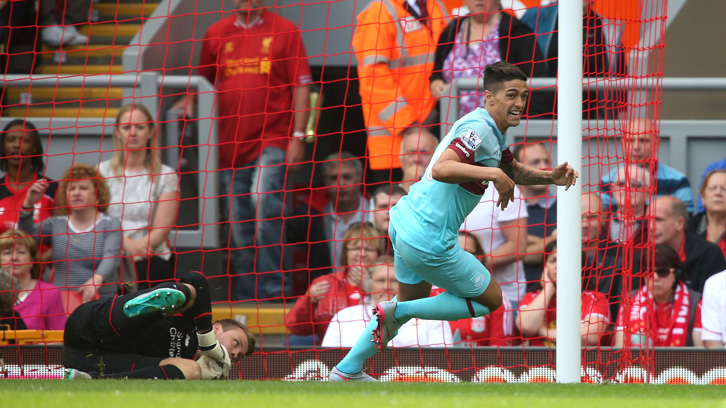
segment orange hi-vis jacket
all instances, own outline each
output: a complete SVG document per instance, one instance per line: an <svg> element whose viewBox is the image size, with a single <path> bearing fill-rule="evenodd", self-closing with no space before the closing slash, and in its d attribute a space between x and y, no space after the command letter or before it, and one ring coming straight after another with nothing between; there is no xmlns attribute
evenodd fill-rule
<svg viewBox="0 0 726 408"><path fill-rule="evenodd" d="M430 19L430 29L425 23L409 13L404 7L405 0L374 0L357 17L357 24L352 43L358 63L359 86L363 112L368 134L368 153L370 167L375 170L400 167L399 157L402 131L414 124L422 124L432 111L436 102L430 91L429 78L432 70L435 51L439 36L449 21L446 10L439 0L427 0L427 9Z"/></svg>

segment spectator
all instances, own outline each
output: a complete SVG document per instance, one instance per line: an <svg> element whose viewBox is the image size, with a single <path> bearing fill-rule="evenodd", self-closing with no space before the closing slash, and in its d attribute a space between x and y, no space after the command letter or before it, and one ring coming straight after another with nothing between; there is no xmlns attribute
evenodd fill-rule
<svg viewBox="0 0 726 408"><path fill-rule="evenodd" d="M295 295L304 293L308 283L323 275L330 273L333 267L340 267L340 263L343 246L341 242L345 233L351 225L371 220L370 203L363 193L363 167L360 161L350 153L344 151L339 154L335 153L328 155L321 164L324 181L324 188L312 190L307 204L296 207L291 216L286 219L287 244L297 244L305 255L309 276L305 276L304 288L292 287Z"/></svg>
<svg viewBox="0 0 726 408"><path fill-rule="evenodd" d="M382 232L370 223L356 224L350 226L340 242L346 250L341 254L340 267L335 273L322 276L313 281L305 294L297 300L293 308L285 317L285 323L291 334L287 345L306 345L319 344L322 340L332 318L339 310L362 303L368 278L365 269L374 264L375 260L385 252L385 239Z"/></svg>
<svg viewBox="0 0 726 408"><path fill-rule="evenodd" d="M545 249L547 255L544 270L542 274L542 289L527 294L521 303L518 316L514 322L529 346L551 346L555 344L557 327L556 322L557 262L556 241L551 241ZM610 321L607 297L593 288L584 285L581 300L581 341L583 346L591 346L598 345Z"/></svg>
<svg viewBox="0 0 726 408"><path fill-rule="evenodd" d="M691 220L688 228L697 235L719 246L725 258L726 256L726 169L718 169L712 171L706 175L700 189L700 194L704 207L704 211L694 216Z"/></svg>
<svg viewBox="0 0 726 408"><path fill-rule="evenodd" d="M81 0L65 1L61 3L64 7L62 11L62 16L58 13L56 0L41 0L40 4L38 22L42 26L41 37L43 42L53 47L58 47L62 45L82 45L88 43L88 37L82 34L78 30L77 25L88 23L88 17L91 6L91 0Z"/></svg>
<svg viewBox="0 0 726 408"><path fill-rule="evenodd" d="M629 164L635 164L652 169L649 163L657 157L658 147L657 129L651 120L644 119L634 119L627 123L622 134L622 151ZM671 195L686 203L689 213L693 212L693 205L692 192L689 181L685 175L673 168L658 161L656 173L650 172L651 176L657 173L656 196ZM601 179L601 196L606 208L612 207L610 185L617 173L616 169Z"/></svg>
<svg viewBox="0 0 726 408"><path fill-rule="evenodd" d="M207 31L203 42L198 73L215 85L219 115L219 176L224 205L224 216L230 221L232 270L237 273L236 299L280 299L284 294L282 255L284 188L288 164L292 171L305 156L304 133L309 114L311 75L300 31L292 22L263 8L262 0L234 0L236 13L214 24ZM188 111L197 98L192 96L176 102L175 108Z"/></svg>
<svg viewBox="0 0 726 408"><path fill-rule="evenodd" d="M22 318L14 309L19 284L12 274L4 269L0 269L0 327L9 330L26 330L27 328Z"/></svg>
<svg viewBox="0 0 726 408"><path fill-rule="evenodd" d="M541 287L539 282L544 264L544 247L551 241L556 239L557 217L557 209L556 196L550 196L548 185L520 185L521 196L527 203L528 222L527 229L527 243L526 254L523 259L525 278L527 285L527 291L537 290ZM533 168L546 170L550 168L550 160L549 153L542 143L526 144L518 144L512 152L516 160Z"/></svg>
<svg viewBox="0 0 726 408"><path fill-rule="evenodd" d="M389 255L383 255L374 260L375 265L366 269L370 280L370 294L366 296L363 303L340 310L334 315L322 341L322 347L352 347L366 328L372 317L372 307L382 302L390 300L396 295L398 283L396 279L393 264L393 257ZM412 347L443 346L452 344L451 330L449 322L428 320L412 319L400 327L397 336L389 342L389 347Z"/></svg>
<svg viewBox="0 0 726 408"><path fill-rule="evenodd" d="M688 212L684 203L673 196L660 196L649 207L650 213L654 221L652 226L654 243L667 245L677 252L680 260L683 265L683 279L688 287L693 290L702 293L706 280L711 276L726 269L726 260L717 245L707 241L694 233L686 230L686 226L688 222Z"/></svg>
<svg viewBox="0 0 726 408"><path fill-rule="evenodd" d="M701 335L701 325L700 294L688 288L685 284L686 275L676 250L667 245L657 244L654 251L654 269L648 276L648 283L634 294L632 305L623 304L618 319L617 329L613 346L665 347L702 346ZM647 343L649 333L655 334L653 344Z"/></svg>
<svg viewBox="0 0 726 408"><path fill-rule="evenodd" d="M323 222L325 234L330 249L331 259L331 265L338 267L342 266L341 261L346 258L341 256L344 245L342 241L345 233L355 224L369 220L365 213L367 201L363 195L362 181L363 177L363 168L360 161L347 151L339 154L334 153L326 157L322 166L324 174L328 201L323 210L324 221Z"/></svg>
<svg viewBox="0 0 726 408"><path fill-rule="evenodd" d="M437 39L448 22L447 12L437 0L409 0L401 1L377 0L369 3L365 9L358 14L356 28L351 42L358 62L359 87L365 124L368 132L367 140L369 163L371 170L386 170L386 176L390 178L390 169L401 167L396 150L401 144L401 135L406 129L420 125L428 125L434 123L432 116L435 101L428 86L428 78L433 67L432 55L436 49L431 39Z"/></svg>
<svg viewBox="0 0 726 408"><path fill-rule="evenodd" d="M726 171L726 156L724 159L714 162L708 165L702 174L701 181L701 185L703 185L704 180L707 175L713 170L721 169ZM700 195L698 198L698 207L696 213L701 213L705 211Z"/></svg>
<svg viewBox="0 0 726 408"><path fill-rule="evenodd" d="M66 214L48 218L39 223L34 223L30 209L40 200L45 189L46 182L41 180L35 182L29 190L22 207L19 218L19 229L30 232L37 243L51 245L54 272L51 283L63 291L79 291L83 304L99 296L112 296L116 294L119 277L120 251L122 244L122 234L120 220L105 213L110 200L110 193L104 179L98 176L97 170L85 164L79 163L74 165L65 172L60 183L58 194L57 211Z"/></svg>
<svg viewBox="0 0 726 408"><path fill-rule="evenodd" d="M407 194L413 184L420 180L429 164L431 160L433 153L439 142L435 135L428 130L423 128L411 128L402 134L401 153L400 159L402 172L403 173L400 185Z"/></svg>
<svg viewBox="0 0 726 408"><path fill-rule="evenodd" d="M138 289L144 289L174 278L174 268L172 254L168 244L168 236L175 224L178 205L179 176L172 168L161 163L160 154L156 149L156 128L154 119L146 107L140 104L129 104L120 109L116 119L113 141L115 151L112 159L99 163L98 170L105 178L112 198L107 213L120 219L124 235L123 242L123 252L133 260L131 266L135 272Z"/></svg>
<svg viewBox="0 0 726 408"><path fill-rule="evenodd" d="M702 339L705 347L710 349L717 348L723 348L726 344L726 295L726 270L725 270L714 275L707 280L704 289L702 301Z"/></svg>
<svg viewBox="0 0 726 408"><path fill-rule="evenodd" d="M582 234L582 248L585 255L582 272L583 282L594 285L597 291L608 296L610 304L610 313L613 320L617 317L622 299L623 270L624 252L623 245L611 240L609 236L609 225L604 215L605 211L601 200L596 193L582 195L582 216L581 220ZM635 280L636 286L639 287L639 280ZM636 268L634 274L640 271Z"/></svg>
<svg viewBox="0 0 726 408"><path fill-rule="evenodd" d="M608 75L624 71L624 67L611 67L608 59L609 49L603 29L604 25L602 18L591 8L592 0L583 0L583 75L592 77ZM531 7L521 18L522 22L536 33L538 46L544 59L545 67L545 76L553 78L557 77L558 67L558 11L559 5L557 1L552 1L537 7ZM592 117L598 116L603 117L605 112L598 112L602 107L601 101L607 100L606 96L598 95L597 91L583 93L583 116L588 118L590 111L595 111ZM554 101L550 107L556 109Z"/></svg>
<svg viewBox="0 0 726 408"><path fill-rule="evenodd" d="M37 223L51 216L51 212L54 207L57 188L57 184L45 176L45 165L44 161L45 153L37 128L31 123L22 119L16 119L8 123L0 134L0 169L6 173L0 180L0 232L15 228L22 205L31 186L38 180L45 180L47 186L42 196L35 205L33 212L33 221ZM44 251L41 249L41 259Z"/></svg>
<svg viewBox="0 0 726 408"><path fill-rule="evenodd" d="M651 184L650 174L645 168L633 164L620 167L612 181L610 190L613 194L613 198L618 212L613 212L613 217L610 222L610 238L618 242L639 244L647 241L648 237L647 230L647 217L645 211L650 195L650 188Z"/></svg>
<svg viewBox="0 0 726 408"><path fill-rule="evenodd" d="M502 294L502 306L485 316L477 317L450 322L453 333L454 343L458 346L513 346L513 329L514 311L505 293ZM485 253L478 239L475 235L459 231L459 245L466 251L480 259L484 258Z"/></svg>
<svg viewBox="0 0 726 408"><path fill-rule="evenodd" d="M388 227L390 219L389 211L400 199L402 197L406 195L406 191L399 185L385 184L380 186L374 191L372 201L373 215L372 217L374 225L382 232L387 235Z"/></svg>
<svg viewBox="0 0 726 408"><path fill-rule="evenodd" d="M513 309L516 309L526 289L523 264L519 258L526 250L526 240L519 232L520 227L527 225L527 209L520 197L519 186L514 187L514 202L510 203L504 210L497 206L499 195L495 187L491 186L484 191L479 203L465 220L460 229L474 235L480 240L487 255L483 259L483 263L490 271L511 303Z"/></svg>
<svg viewBox="0 0 726 408"><path fill-rule="evenodd" d="M488 64L504 60L518 66L529 78L546 76L545 63L534 64L534 61L542 61L543 57L537 45L533 31L516 17L503 11L499 0L465 0L464 4L469 9L469 15L458 18L449 23L439 37L435 55L433 72L429 79L432 95L436 98L441 97L445 88L453 79L464 78L480 78L483 68ZM461 90L459 95L451 95L459 100L460 108L459 113L460 117L484 105L484 93L480 90ZM530 97L530 115L553 111L553 105L545 106L535 91ZM453 122L459 118L447 118Z"/></svg>
<svg viewBox="0 0 726 408"><path fill-rule="evenodd" d="M6 231L0 235L0 263L6 270L11 270L13 275L17 280L15 310L22 318L27 328L33 330L63 330L66 322L66 315L60 291L54 286L41 280L41 267L39 263L37 246L34 240L22 231Z"/></svg>

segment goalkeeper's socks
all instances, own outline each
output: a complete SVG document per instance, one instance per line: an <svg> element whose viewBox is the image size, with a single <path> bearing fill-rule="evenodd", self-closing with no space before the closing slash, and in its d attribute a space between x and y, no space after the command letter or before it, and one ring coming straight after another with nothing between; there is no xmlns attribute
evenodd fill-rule
<svg viewBox="0 0 726 408"><path fill-rule="evenodd" d="M163 366L155 366L147 367L131 371L111 374L97 373L95 372L89 373L92 378L105 379L173 379L186 379L181 369L173 365L165 365Z"/></svg>
<svg viewBox="0 0 726 408"><path fill-rule="evenodd" d="M189 310L194 319L198 331L203 333L211 330L213 325L211 309L211 293L209 284L205 276L200 272L195 271L184 274L180 279L181 282L190 284L196 289L196 299Z"/></svg>
<svg viewBox="0 0 726 408"><path fill-rule="evenodd" d="M436 296L418 299L410 301L398 302L393 316L402 324L413 318L418 318L426 320L440 320L453 321L461 319L484 316L490 313L490 310L486 307L473 300L457 297L448 292L444 292Z"/></svg>

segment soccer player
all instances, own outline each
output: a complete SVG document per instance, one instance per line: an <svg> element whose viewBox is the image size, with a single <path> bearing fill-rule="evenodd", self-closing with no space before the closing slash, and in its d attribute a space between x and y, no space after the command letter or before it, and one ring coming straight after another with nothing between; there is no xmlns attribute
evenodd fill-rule
<svg viewBox="0 0 726 408"><path fill-rule="evenodd" d="M509 63L500 61L486 66L484 73L485 106L474 110L455 123L452 129L438 146L421 181L412 186L409 195L403 197L391 211L389 234L395 250L395 269L399 287L397 298L374 306L375 316L349 353L330 373L329 381L376 381L362 371L363 363L378 351L383 351L400 326L414 317L431 320L454 320L483 316L498 308L502 302L502 293L498 284L479 260L462 249L458 243L458 230L467 215L474 209L487 186L493 184L499 194L497 205L504 209L513 199L514 184L555 184L568 188L575 183L578 173L565 162L551 171L538 170L521 164L514 159L507 145L505 132L511 127L518 125L525 110L529 91L526 84L527 77L520 69ZM433 284L447 291L437 296L429 297Z"/></svg>
<svg viewBox="0 0 726 408"><path fill-rule="evenodd" d="M255 339L243 324L227 319L212 323L210 291L207 279L198 271L181 275L179 282L166 282L149 289L130 294L89 302L78 307L67 320L64 335L64 348L63 363L66 368L66 378L80 379L97 378L188 379L215 379L228 376L231 364L254 352Z"/></svg>

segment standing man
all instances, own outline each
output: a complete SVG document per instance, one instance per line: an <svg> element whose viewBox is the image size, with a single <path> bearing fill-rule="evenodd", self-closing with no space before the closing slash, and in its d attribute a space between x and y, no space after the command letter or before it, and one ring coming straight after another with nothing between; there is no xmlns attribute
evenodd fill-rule
<svg viewBox="0 0 726 408"><path fill-rule="evenodd" d="M304 131L309 114L309 86L311 76L300 32L293 23L264 9L261 0L234 0L237 12L211 26L205 35L198 72L216 86L217 94L219 144L220 194L225 199L224 212L230 222L232 264L237 275L237 300L281 298L283 294L282 253L284 183L287 165L299 163L304 157Z"/></svg>
<svg viewBox="0 0 726 408"><path fill-rule="evenodd" d="M437 0L374 0L357 17L357 24L352 41L357 60L360 91L364 119L368 134L367 144L370 168L374 170L385 170L390 177L390 169L402 167L398 155L403 132L412 126L432 124L428 120L436 103L429 88L429 77L433 67L434 55L438 38L448 22L446 8Z"/></svg>
<svg viewBox="0 0 726 408"><path fill-rule="evenodd" d="M549 172L523 166L514 159L507 145L505 132L511 127L519 125L529 94L526 83L527 77L520 69L509 63L501 61L487 66L484 72L485 105L459 119L437 148L422 180L411 188L409 195L403 197L391 211L389 234L395 250L395 267L399 288L397 299L381 303L374 307L375 316L350 352L331 372L329 381L376 381L362 372L363 363L378 351L383 351L400 326L413 318L450 321L487 315L502 304L502 291L487 269L475 256L464 251L458 243L458 231L466 216L476 207L485 189L492 183L499 193L498 207L505 208L514 198L514 184L536 184L549 183L569 187L575 183L578 173L565 162ZM429 297L433 284L447 291L437 296Z"/></svg>

